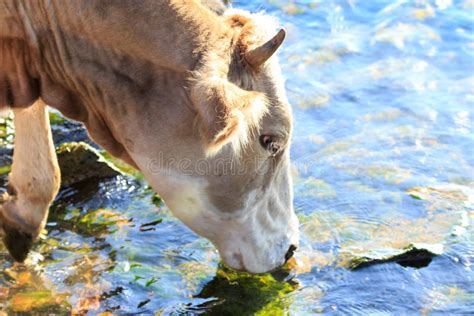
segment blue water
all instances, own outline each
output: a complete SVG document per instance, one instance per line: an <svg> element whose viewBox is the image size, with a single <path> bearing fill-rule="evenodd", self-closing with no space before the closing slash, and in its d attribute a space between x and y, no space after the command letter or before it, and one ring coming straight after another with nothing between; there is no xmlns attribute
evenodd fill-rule
<svg viewBox="0 0 474 316"><path fill-rule="evenodd" d="M325 244L310 238L305 241L313 248L325 253L337 252L346 247L366 247L383 249L394 245L394 240L430 241L424 234L430 234L433 242L444 243L446 253L434 259L429 266L418 270L389 263L355 271L326 267L297 277L304 285L295 296L303 300L305 289L316 287L322 291L317 310L303 303L301 308L288 307L290 311L359 314L379 313L402 314L429 312L469 313L474 311L473 234L474 134L472 121L474 112L474 8L472 2L464 1L299 1L294 4L302 10L296 14L284 14L293 9L285 2L264 6L257 4L245 6L251 10L262 8L280 17L289 34L282 58L289 96L295 115L295 133L292 152L293 160L300 173L300 179L296 183L296 206L298 214L313 214L322 211L321 220L329 213L328 226L334 221L348 221L351 227L334 227ZM405 192L414 187L438 187L450 192L466 190L469 202L453 201L439 204L414 199ZM435 228L435 221L457 225L464 215L465 235L453 237L449 227ZM316 188L326 193L307 194L309 177L321 180ZM366 230L380 232L366 235Z"/></svg>
<svg viewBox="0 0 474 316"><path fill-rule="evenodd" d="M7 257L0 259L4 270L0 282L0 303L8 310L13 310L15 294L44 291L62 299L35 307L41 310L103 312L179 314L183 313L296 315L323 314L374 315L437 314L469 314L474 312L474 151L474 0L370 1L366 0L272 1L233 1L233 6L252 11L264 10L279 19L288 34L279 55L294 115L294 136L291 150L295 180L295 209L301 221L302 238L296 266L285 275L256 277L237 275L219 266L218 255L210 243L196 236L170 214L165 205L153 199L153 194L142 180L120 177L98 184L74 187L63 190L52 208L47 239L35 247L44 257L33 255L31 260L40 265L18 268ZM399 250L413 243L422 243L431 247L442 247L441 255L434 257L427 267L404 267L394 262L378 264L355 270L347 268L351 259ZM158 219L164 220L147 231L140 230L140 225ZM92 220L85 215L102 208ZM19 272L27 273L27 281L22 281ZM84 225L76 224L82 217Z"/></svg>

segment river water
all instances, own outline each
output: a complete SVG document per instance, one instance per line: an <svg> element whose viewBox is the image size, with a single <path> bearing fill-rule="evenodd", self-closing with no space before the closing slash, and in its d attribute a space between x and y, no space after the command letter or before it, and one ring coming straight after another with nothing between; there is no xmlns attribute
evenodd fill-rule
<svg viewBox="0 0 474 316"><path fill-rule="evenodd" d="M291 150L295 180L295 208L301 223L301 246L291 269L274 275L254 276L232 272L221 266L216 251L208 241L198 237L172 216L165 206L139 177L120 176L104 181L89 181L63 189L51 210L47 238L38 243L26 266L15 266L3 250L0 255L0 303L5 311L89 312L185 314L204 313L220 315L231 314L306 315L315 313L362 315L440 314L471 314L474 310L474 152L474 0L363 1L359 0L283 1L233 1L233 6L253 11L263 10L279 19L288 33L280 57L289 98L293 107L295 128ZM416 243L440 252L419 267L404 266L397 262L381 262L351 270L355 258L379 258Z"/></svg>

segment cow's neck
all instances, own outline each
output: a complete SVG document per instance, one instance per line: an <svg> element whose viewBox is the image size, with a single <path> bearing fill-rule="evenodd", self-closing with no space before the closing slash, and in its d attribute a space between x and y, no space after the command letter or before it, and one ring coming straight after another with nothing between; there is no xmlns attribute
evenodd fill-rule
<svg viewBox="0 0 474 316"><path fill-rule="evenodd" d="M126 147L121 133L127 112L147 111L147 107L156 106L169 96L171 90L175 93L174 102L179 98L186 99L185 95L174 86L178 82L185 84L184 78L198 65L203 53L217 43L223 43L222 38L229 35L226 25L216 16L192 0L151 1L142 0L139 7L133 2L123 1L111 2L99 0L57 2L53 0L41 2L13 0L11 6L17 13L15 20L21 21L25 40L29 46L32 74L40 78L41 96L45 101L71 118L84 122L95 141L117 156L121 156Z"/></svg>
<svg viewBox="0 0 474 316"><path fill-rule="evenodd" d="M149 65L183 73L195 69L205 52L213 49L212 45L222 45L222 39L229 36L229 28L219 17L203 7L199 2L191 0L141 0L139 5L129 1L109 1L99 0L77 1L49 1L5 0L0 3L0 67L3 72L11 65L19 65L29 73L7 73L6 77L22 79L16 86L22 87L29 86L33 89L38 89L36 82L28 83L28 74L33 80L40 79L43 94L50 83L58 84L69 90L84 90L89 82L98 81L107 75L107 71L115 72L123 79L139 85L145 76L130 64ZM25 103L37 95L37 91L28 94L21 90L22 94L13 98ZM58 92L53 92L60 102L63 95ZM18 50L4 52L4 48ZM15 81L8 86L15 86ZM13 40L15 45L10 44Z"/></svg>

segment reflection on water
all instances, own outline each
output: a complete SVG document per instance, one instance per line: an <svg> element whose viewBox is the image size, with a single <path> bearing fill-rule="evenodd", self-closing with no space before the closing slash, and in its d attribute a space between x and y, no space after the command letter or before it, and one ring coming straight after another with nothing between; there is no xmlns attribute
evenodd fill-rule
<svg viewBox="0 0 474 316"><path fill-rule="evenodd" d="M3 249L0 253L0 306L6 311L88 312L181 314L283 314L342 313L351 314L470 313L474 308L474 284L472 268L474 257L474 133L473 128L474 88L474 2L469 0L366 1L348 0L300 1L271 0L265 1L234 1L234 6L254 11L263 9L279 18L289 34L280 56L290 101L294 107L295 125L292 153L295 182L295 206L301 222L301 248L286 271L258 276L235 273L219 265L217 252L210 243L196 236L174 218L138 175L113 177L107 180L82 182L63 189L51 210L47 236L37 246L27 265L13 264ZM349 269L356 259L378 258L395 253L416 242L442 251L419 269L388 262L353 270ZM11 125L2 121L0 127L0 187L4 182L10 161ZM60 131L65 122L55 116L56 142L65 141ZM74 140L84 140L84 131L72 124Z"/></svg>

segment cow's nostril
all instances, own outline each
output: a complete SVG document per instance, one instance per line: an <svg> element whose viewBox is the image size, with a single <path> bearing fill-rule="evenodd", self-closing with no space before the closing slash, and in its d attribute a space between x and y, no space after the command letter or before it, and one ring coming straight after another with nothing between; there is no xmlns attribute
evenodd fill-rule
<svg viewBox="0 0 474 316"><path fill-rule="evenodd" d="M297 248L298 247L294 245L290 245L290 246L286 254L285 255L285 261L287 261L293 256L295 251Z"/></svg>

